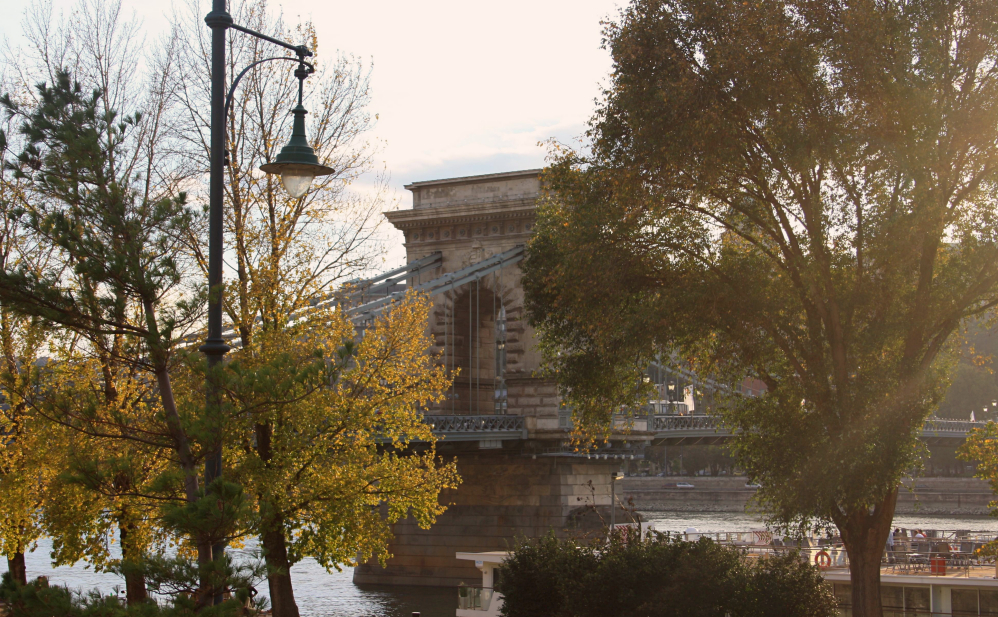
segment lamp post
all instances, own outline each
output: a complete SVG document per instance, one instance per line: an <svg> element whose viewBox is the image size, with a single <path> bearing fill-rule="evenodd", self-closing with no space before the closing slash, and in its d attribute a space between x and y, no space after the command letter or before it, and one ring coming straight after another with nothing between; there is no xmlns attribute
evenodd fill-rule
<svg viewBox="0 0 998 617"><path fill-rule="evenodd" d="M611 534L615 526L615 482L624 477L622 473L618 471L611 472L611 528L610 526Z"/></svg>
<svg viewBox="0 0 998 617"><path fill-rule="evenodd" d="M205 343L198 349L207 356L209 370L206 378L207 408L217 410L220 402L216 385L212 377L213 371L230 349L222 335L223 273L222 269L224 218L223 207L224 185L224 167L226 163L226 140L225 127L228 109L239 81L246 72L265 61L286 60L299 63L294 75L299 79L298 105L293 110L294 120L291 140L278 156L275 162L260 168L267 173L280 173L286 189L293 198L299 198L307 191L314 176L327 175L333 172L331 168L321 165L305 136L304 117L307 112L302 104L303 80L315 70L305 59L314 55L305 45L296 46L235 24L226 7L226 0L212 0L212 10L205 18L205 22L212 31L210 137L210 167L208 273L209 292L207 334ZM227 97L225 92L226 72L226 32L229 27L295 52L297 58L275 57L254 62L243 70L234 81ZM205 461L205 486L209 485L222 475L222 451L220 429ZM223 543L212 546L212 559L220 559L224 550ZM220 592L215 598L215 604L222 602Z"/></svg>

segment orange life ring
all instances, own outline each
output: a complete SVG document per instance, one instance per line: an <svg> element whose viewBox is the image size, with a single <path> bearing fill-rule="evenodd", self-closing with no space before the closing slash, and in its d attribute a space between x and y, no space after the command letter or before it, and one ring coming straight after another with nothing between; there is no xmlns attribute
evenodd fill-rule
<svg viewBox="0 0 998 617"><path fill-rule="evenodd" d="M821 550L816 554L814 559L815 563L818 567L823 569L831 566L832 561L830 556L825 550Z"/></svg>

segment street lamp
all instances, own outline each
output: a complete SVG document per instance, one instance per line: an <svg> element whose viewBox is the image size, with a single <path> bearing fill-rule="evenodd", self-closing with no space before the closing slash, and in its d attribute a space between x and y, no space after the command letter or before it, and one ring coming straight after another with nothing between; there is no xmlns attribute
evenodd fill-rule
<svg viewBox="0 0 998 617"><path fill-rule="evenodd" d="M618 471L611 472L611 524L610 528L611 534L615 526L615 482L623 478L624 477L622 473Z"/></svg>
<svg viewBox="0 0 998 617"><path fill-rule="evenodd" d="M302 61L294 73L299 80L298 103L293 111L294 119L291 139L278 155L273 163L261 165L260 169L269 174L280 174L284 187L292 198L299 198L307 192L314 177L332 174L334 170L327 166L321 165L313 149L306 140L304 116L308 113L302 103L304 79L310 72Z"/></svg>
<svg viewBox="0 0 998 617"><path fill-rule="evenodd" d="M334 170L320 164L305 135L304 118L306 111L302 104L303 80L315 70L305 59L314 55L306 46L290 44L236 24L227 10L226 0L212 0L212 10L205 18L205 23L212 31L211 49L210 166L208 266L209 297L206 342L198 349L207 356L209 370L206 376L206 397L209 410L220 406L219 391L213 377L213 371L230 349L222 336L223 252L224 215L223 211L224 181L224 167L226 163L226 120L235 89L242 77L251 69L265 62L280 60L296 62L298 66L294 74L299 80L298 104L293 111L294 119L291 140L272 164L261 166L266 173L280 173L286 189L294 199L303 196L315 176L331 174ZM226 31L231 28L292 51L297 57L276 57L263 59L250 64L234 79L227 97L225 92L226 72ZM209 485L221 476L222 466L221 427L216 427L217 433L205 459L205 486ZM225 544L219 543L212 547L210 558L215 560L222 559ZM221 604L222 596L220 592L215 595L214 604Z"/></svg>

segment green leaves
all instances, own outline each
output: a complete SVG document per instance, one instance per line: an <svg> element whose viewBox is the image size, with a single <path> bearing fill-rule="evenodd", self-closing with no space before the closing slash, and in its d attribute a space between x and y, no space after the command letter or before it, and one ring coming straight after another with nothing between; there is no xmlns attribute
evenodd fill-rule
<svg viewBox="0 0 998 617"><path fill-rule="evenodd" d="M228 477L239 481L254 498L243 525L262 537L272 576L287 576L288 567L308 556L330 569L376 557L387 559L392 524L408 515L427 528L445 508L438 503L439 492L459 483L454 464L438 460L431 429L423 422L421 412L429 403L441 400L449 382L444 370L427 352L430 342L424 330L429 307L424 298L412 296L389 309L355 342L353 327L343 311L315 309L282 329L261 329L254 337L254 347L236 350L215 376L224 395L223 412L226 417ZM203 395L194 389L181 387L184 408L202 405ZM190 377L197 383L201 380L202 363Z"/></svg>
<svg viewBox="0 0 998 617"><path fill-rule="evenodd" d="M708 0L635 0L604 31L615 64L607 88L590 123L588 155L557 149L545 177L549 189L524 266L529 315L540 332L545 357L585 437L607 437L613 412L641 402L640 372L659 353L730 384L751 376L767 384L763 397L726 400L725 421L739 436L733 444L741 466L764 484L758 496L775 523L791 527L830 519L859 539L870 524L885 538L899 479L920 467L918 431L946 388L950 335L965 320L994 311L998 298L998 72L998 11L993 2L921 0L899 3L788 0L750 3Z"/></svg>
<svg viewBox="0 0 998 617"><path fill-rule="evenodd" d="M736 548L720 545L706 538L691 542L653 533L648 539L627 541L618 534L609 539L583 545L573 540L561 541L550 535L536 540L521 540L503 564L498 591L505 596L501 614L507 617L613 617L617 616L678 617L693 615L709 617L828 616L837 614L837 607L830 588L817 570L794 553L749 560Z"/></svg>
<svg viewBox="0 0 998 617"><path fill-rule="evenodd" d="M63 257L46 270L38 273L24 267L7 269L0 273L0 299L27 312L34 312L55 323L100 334L146 334L150 324L125 318L129 301L149 309L158 305L161 297L182 281L178 262L179 240L190 223L183 193L152 200L144 197L127 167L118 162L133 145L129 134L141 116L126 116L118 123L116 110L104 111L101 91L85 96L79 83L73 82L69 74L60 70L53 85L38 84L39 104L29 112L17 108L8 98L4 103L10 113L26 117L19 130L27 140L17 159L4 162L17 176L27 180L32 194L22 204L20 217L31 232ZM170 339L176 316L167 313L149 340ZM67 265L73 276L67 279Z"/></svg>

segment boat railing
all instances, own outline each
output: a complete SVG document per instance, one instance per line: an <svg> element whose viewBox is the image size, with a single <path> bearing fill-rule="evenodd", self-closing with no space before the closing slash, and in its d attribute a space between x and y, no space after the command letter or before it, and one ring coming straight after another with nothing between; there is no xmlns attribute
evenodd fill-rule
<svg viewBox="0 0 998 617"><path fill-rule="evenodd" d="M842 543L838 536L823 536L815 535L799 538L765 530L752 530L748 531L724 532L687 532L680 534L685 540L695 541L701 538L707 538L723 544L750 545L768 545L774 542L803 547L811 547ZM994 531L940 530L927 530L923 539L905 535L895 538L895 543L936 543L941 542L958 543L967 542L982 544L998 539Z"/></svg>
<svg viewBox="0 0 998 617"><path fill-rule="evenodd" d="M884 572L890 574L991 576L995 574L995 556L989 551L981 551L984 546L995 539L994 532L975 532L963 530L934 530L925 532L925 538L901 536L895 538L893 546L885 546L881 566ZM849 555L840 539L836 536L793 538L765 530L734 532L687 532L680 535L689 542L707 538L719 543L740 548L749 559L795 551L804 560L824 570L849 569Z"/></svg>
<svg viewBox="0 0 998 617"><path fill-rule="evenodd" d="M966 547L954 544L939 543L930 547L916 547L907 549L885 550L882 556L881 567L883 573L903 575L984 576L991 577L995 576L995 557L978 552L979 546ZM747 558L751 559L795 553L803 560L823 570L848 570L850 562L847 550L842 544L828 544L821 546L802 546L744 545L740 547Z"/></svg>
<svg viewBox="0 0 998 617"><path fill-rule="evenodd" d="M783 555L789 553L797 553L801 559L818 567L823 570L834 569L849 569L849 554L842 545L830 545L818 547L774 546L746 546L743 550L748 558L758 558L768 556Z"/></svg>
<svg viewBox="0 0 998 617"><path fill-rule="evenodd" d="M485 587L462 585L458 587L458 608L465 610L472 610L489 611L494 594L494 589Z"/></svg>

